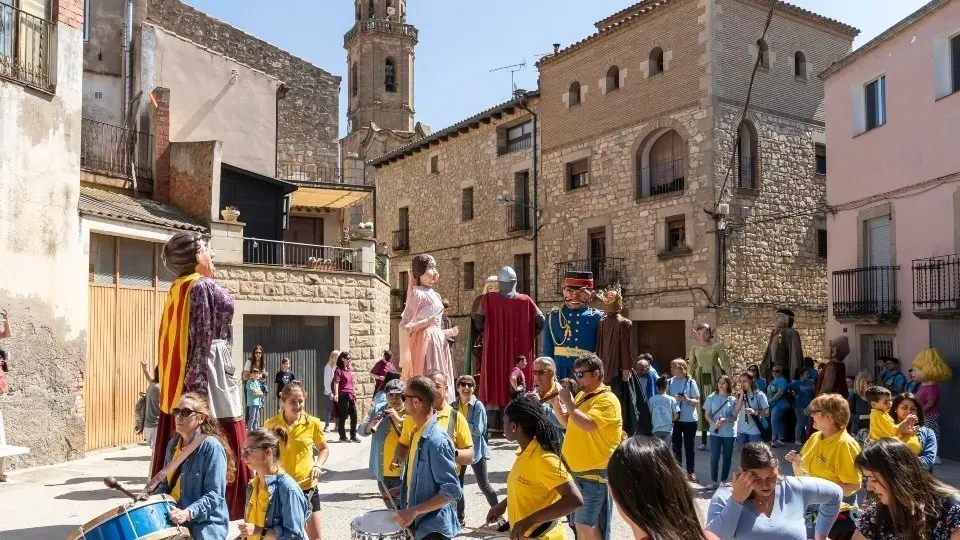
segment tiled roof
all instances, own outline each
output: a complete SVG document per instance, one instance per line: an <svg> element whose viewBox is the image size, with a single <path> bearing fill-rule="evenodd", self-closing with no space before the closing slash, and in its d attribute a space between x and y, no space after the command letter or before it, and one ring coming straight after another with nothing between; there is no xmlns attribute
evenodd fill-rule
<svg viewBox="0 0 960 540"><path fill-rule="evenodd" d="M375 167L397 159L401 159L406 155L410 155L417 150L427 147L432 142L451 135L463 129L470 129L482 121L487 120L494 116L518 107L523 102L539 97L539 91L529 91L522 96L500 104L479 113L456 124L415 141L372 160L368 163Z"/></svg>
<svg viewBox="0 0 960 540"><path fill-rule="evenodd" d="M207 228L174 206L161 203L145 197L137 197L130 193L112 191L86 186L80 186L79 210L81 214L99 216L126 221L144 223L170 229L190 230L202 232L206 232Z"/></svg>
<svg viewBox="0 0 960 540"><path fill-rule="evenodd" d="M948 4L951 0L933 0L928 3L906 17L854 51L834 63L818 75L821 79L825 79L831 75L875 48L927 15L939 8Z"/></svg>
<svg viewBox="0 0 960 540"><path fill-rule="evenodd" d="M626 25L650 14L663 6L684 0L643 0L596 23L598 28L597 32L551 55L544 57L537 63L538 67L574 51L599 38L621 29ZM860 32L857 28L780 0L776 0L777 4L776 8L793 14L817 24L825 25L855 37Z"/></svg>

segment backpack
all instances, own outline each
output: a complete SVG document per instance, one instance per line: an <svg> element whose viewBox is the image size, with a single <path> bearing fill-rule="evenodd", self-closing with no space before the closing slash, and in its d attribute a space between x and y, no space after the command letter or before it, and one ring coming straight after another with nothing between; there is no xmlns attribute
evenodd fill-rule
<svg viewBox="0 0 960 540"><path fill-rule="evenodd" d="M142 434L144 427L146 408L146 393L140 392L134 408L135 432L137 434Z"/></svg>

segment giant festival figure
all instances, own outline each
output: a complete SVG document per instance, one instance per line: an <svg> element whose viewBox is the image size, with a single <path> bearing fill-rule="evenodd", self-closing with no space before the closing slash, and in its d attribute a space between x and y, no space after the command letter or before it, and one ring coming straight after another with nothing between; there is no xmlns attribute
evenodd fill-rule
<svg viewBox="0 0 960 540"><path fill-rule="evenodd" d="M481 366L483 355L483 341L484 339L482 327L477 327L474 318L468 326L468 335L465 348L464 357L464 374L473 375L477 381L481 370ZM480 303L486 294L498 292L499 288L497 281L497 276L489 276L486 281L482 293L476 296L471 306L470 313L477 313L480 307Z"/></svg>
<svg viewBox="0 0 960 540"><path fill-rule="evenodd" d="M632 322L621 314L623 307L622 288L618 285L598 293L602 300L605 314L599 323L597 353L604 366L603 383L609 386L620 402L624 431L629 437L638 434L650 435L652 431L651 418L648 406L644 388L645 384L633 370L634 363L630 343Z"/></svg>
<svg viewBox="0 0 960 540"><path fill-rule="evenodd" d="M563 287L564 306L549 312L541 355L553 358L557 366L557 378L572 377L574 363L579 357L595 353L597 349L598 327L603 313L587 306L593 295L594 280L592 271L567 271L564 276Z"/></svg>
<svg viewBox="0 0 960 540"><path fill-rule="evenodd" d="M213 279L214 271L213 254L198 232L179 232L164 245L162 256L164 265L178 277L170 288L161 317L159 336L158 361L160 413L153 456L151 477L163 468L167 445L176 432L172 411L185 393L195 393L206 397L212 414L221 426L229 447L227 451L238 457L246 437L239 379L236 375L229 347L232 336L234 301L231 295ZM250 478L249 470L239 463L234 480L227 485L227 503L231 520L243 519L247 485Z"/></svg>
<svg viewBox="0 0 960 540"><path fill-rule="evenodd" d="M769 373L774 365L780 366L788 379L794 374L796 369L802 367L804 356L800 336L794 328L795 314L791 309L781 308L776 311L774 318L774 326L772 330L761 368L761 376L769 377Z"/></svg>
<svg viewBox="0 0 960 540"><path fill-rule="evenodd" d="M442 298L434 289L440 278L435 259L430 254L421 254L414 257L411 263L411 273L408 287L406 305L401 316L399 332L400 367L404 381L416 375L422 375L432 369L440 370L448 381L456 381L450 348L447 343L447 336L455 336L459 333L457 328L442 330L442 316L444 309ZM456 398L454 384L448 384L446 402L453 402Z"/></svg>

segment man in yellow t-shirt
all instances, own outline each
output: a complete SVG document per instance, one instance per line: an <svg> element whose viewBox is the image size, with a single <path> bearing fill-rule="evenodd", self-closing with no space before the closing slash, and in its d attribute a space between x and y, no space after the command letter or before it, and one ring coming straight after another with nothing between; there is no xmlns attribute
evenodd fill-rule
<svg viewBox="0 0 960 540"><path fill-rule="evenodd" d="M568 412L561 421L567 430L562 449L563 455L569 465L583 497L583 505L573 514L578 540L611 540L612 501L606 483L606 468L611 456L622 440L622 414L619 400L602 382L604 374L602 361L595 354L577 358L574 367L574 374L580 384L581 391L575 399L567 385L560 391L560 400Z"/></svg>
<svg viewBox="0 0 960 540"><path fill-rule="evenodd" d="M437 392L436 399L433 406L436 413L436 418L439 428L450 435L457 453L456 462L458 466L464 466L472 463L474 455L472 436L466 417L458 412L454 415L454 408L445 401L448 383L443 373L437 370L430 370L424 375L433 382ZM409 414L404 420L398 444L392 462L393 466L399 467L407 458L411 448L415 448L415 439L416 423ZM457 416L452 427L450 424L453 416Z"/></svg>

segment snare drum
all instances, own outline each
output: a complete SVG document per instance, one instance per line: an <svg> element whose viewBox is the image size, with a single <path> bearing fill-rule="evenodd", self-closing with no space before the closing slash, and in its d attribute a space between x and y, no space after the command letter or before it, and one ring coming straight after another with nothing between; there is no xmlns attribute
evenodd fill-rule
<svg viewBox="0 0 960 540"><path fill-rule="evenodd" d="M351 540L406 540L406 534L404 530L398 525L394 519L396 512L389 510L378 510L369 512L353 520L351 524Z"/></svg>
<svg viewBox="0 0 960 540"><path fill-rule="evenodd" d="M169 509L177 503L168 495L156 495L130 506L121 506L109 511L79 527L77 531L68 536L66 540L179 540L191 538L186 528L173 526L169 520Z"/></svg>

